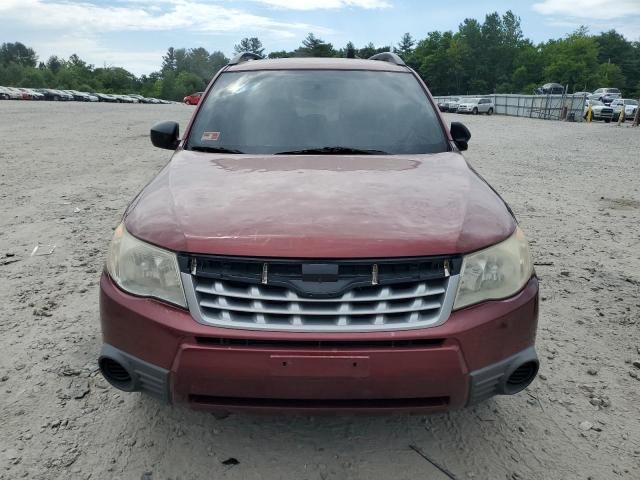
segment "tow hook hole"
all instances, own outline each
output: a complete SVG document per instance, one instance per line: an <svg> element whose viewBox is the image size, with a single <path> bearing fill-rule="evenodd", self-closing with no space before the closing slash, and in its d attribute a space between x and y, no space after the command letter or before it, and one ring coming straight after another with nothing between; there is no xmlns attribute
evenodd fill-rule
<svg viewBox="0 0 640 480"><path fill-rule="evenodd" d="M353 367L357 367L357 362L353 362Z"/></svg>
<svg viewBox="0 0 640 480"><path fill-rule="evenodd" d="M287 362L285 361L283 361L282 364L283 367L286 367L287 366Z"/></svg>

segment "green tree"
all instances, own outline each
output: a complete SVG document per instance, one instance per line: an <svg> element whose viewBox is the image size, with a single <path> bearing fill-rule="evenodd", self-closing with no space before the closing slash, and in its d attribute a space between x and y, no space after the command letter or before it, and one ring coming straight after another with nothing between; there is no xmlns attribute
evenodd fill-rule
<svg viewBox="0 0 640 480"><path fill-rule="evenodd" d="M0 47L0 64L5 66L13 63L28 67L36 67L37 63L37 57L35 51L31 48L27 47L23 44L19 42L13 43L3 43Z"/></svg>
<svg viewBox="0 0 640 480"><path fill-rule="evenodd" d="M54 55L55 56L50 56L46 63L46 66L54 75L58 73L58 72L64 65L64 60L62 60L58 57Z"/></svg>
<svg viewBox="0 0 640 480"><path fill-rule="evenodd" d="M356 58L356 50L354 44L350 41L349 41L346 46L345 51L345 57L348 58Z"/></svg>
<svg viewBox="0 0 640 480"><path fill-rule="evenodd" d="M302 45L296 52L298 56L313 57L330 57L335 56L335 52L333 48L332 44L325 42L319 38L315 37L314 33L309 33L307 37L302 41Z"/></svg>
<svg viewBox="0 0 640 480"><path fill-rule="evenodd" d="M551 40L542 46L542 55L545 63L542 82L555 82L569 86L570 91L597 88L599 67L598 60L598 45L593 37L589 36L586 28L582 27L565 38L558 40Z"/></svg>
<svg viewBox="0 0 640 480"><path fill-rule="evenodd" d="M176 52L174 47L169 47L166 54L162 58L162 68L161 66L162 71L176 71L177 67Z"/></svg>
<svg viewBox="0 0 640 480"><path fill-rule="evenodd" d="M234 53L238 54L246 52L252 53L260 56L264 56L264 49L261 41L256 37L252 37L248 38L246 37L241 39L240 43L234 46Z"/></svg>
<svg viewBox="0 0 640 480"><path fill-rule="evenodd" d="M407 32L403 36L401 40L398 44L396 51L403 58L409 56L412 51L414 46L416 43L411 34Z"/></svg>
<svg viewBox="0 0 640 480"><path fill-rule="evenodd" d="M615 86L619 88L624 88L626 84L626 79L619 65L611 63L603 63L599 65L597 73L597 85L608 86Z"/></svg>

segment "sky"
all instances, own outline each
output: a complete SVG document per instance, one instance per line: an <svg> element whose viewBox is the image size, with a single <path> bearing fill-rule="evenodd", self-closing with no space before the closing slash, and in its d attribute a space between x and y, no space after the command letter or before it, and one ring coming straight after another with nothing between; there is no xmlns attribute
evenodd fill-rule
<svg viewBox="0 0 640 480"><path fill-rule="evenodd" d="M210 51L219 50L232 57L234 45L243 37L259 36L267 51L296 49L309 31L340 49L350 40L359 48L370 41L379 46L396 44L406 31L419 40L434 30L456 30L465 17L484 19L485 14L495 11L502 13L510 9L521 18L524 35L536 42L561 37L585 24L593 34L614 28L631 40L640 41L640 0L458 0L454 2L439 0L80 0L0 0L0 43L19 41L35 49L40 59L45 61L51 54L66 58L75 52L84 60L97 66L121 66L138 75L158 70L167 47L183 48L204 47Z"/></svg>

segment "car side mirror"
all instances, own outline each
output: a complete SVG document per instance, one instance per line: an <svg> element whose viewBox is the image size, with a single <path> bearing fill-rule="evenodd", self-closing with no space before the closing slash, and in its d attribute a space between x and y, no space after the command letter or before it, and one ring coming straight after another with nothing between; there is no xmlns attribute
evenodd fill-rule
<svg viewBox="0 0 640 480"><path fill-rule="evenodd" d="M156 147L170 150L174 150L178 147L179 141L179 123L172 121L167 121L156 124L150 129L150 136L152 144Z"/></svg>
<svg viewBox="0 0 640 480"><path fill-rule="evenodd" d="M459 150L463 151L468 149L468 142L471 138L471 134L467 127L463 124L459 122L452 122L451 125L450 132L454 142Z"/></svg>

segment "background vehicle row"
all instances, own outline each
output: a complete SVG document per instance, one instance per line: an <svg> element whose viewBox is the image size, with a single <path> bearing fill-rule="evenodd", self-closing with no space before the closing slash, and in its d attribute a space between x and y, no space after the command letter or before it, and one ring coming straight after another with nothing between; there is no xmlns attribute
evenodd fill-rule
<svg viewBox="0 0 640 480"><path fill-rule="evenodd" d="M169 104L175 102L154 98L148 98L138 94L112 94L93 92L83 92L75 90L68 90L41 88L37 89L29 88L8 87L0 86L0 100L33 100L66 101L98 102L119 103Z"/></svg>

